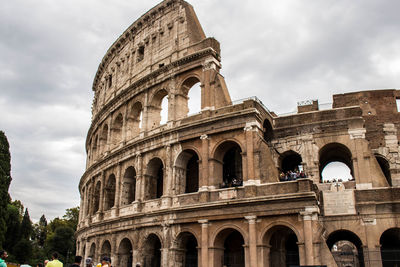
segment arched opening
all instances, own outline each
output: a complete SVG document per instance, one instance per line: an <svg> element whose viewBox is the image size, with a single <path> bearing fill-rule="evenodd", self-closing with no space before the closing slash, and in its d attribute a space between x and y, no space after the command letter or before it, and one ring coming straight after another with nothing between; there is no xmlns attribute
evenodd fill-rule
<svg viewBox="0 0 400 267"><path fill-rule="evenodd" d="M92 243L90 247L88 258L89 257L93 259L95 256L96 247L95 243Z"/></svg>
<svg viewBox="0 0 400 267"><path fill-rule="evenodd" d="M338 266L344 266L348 265L358 267L364 267L363 250L361 241L357 235L350 231L346 230L339 230L330 234L326 242Z"/></svg>
<svg viewBox="0 0 400 267"><path fill-rule="evenodd" d="M183 117L188 115L197 113L201 111L201 85L199 79L195 77L190 77L183 82L182 87L183 97L182 95L182 101L179 101L180 106L183 113L182 116ZM187 95L187 100L183 98Z"/></svg>
<svg viewBox="0 0 400 267"><path fill-rule="evenodd" d="M95 187L93 199L93 214L97 212L99 210L100 198L100 193L101 183L102 182L98 181Z"/></svg>
<svg viewBox="0 0 400 267"><path fill-rule="evenodd" d="M96 134L92 143L92 159L94 159L95 158L97 154L98 140L98 135Z"/></svg>
<svg viewBox="0 0 400 267"><path fill-rule="evenodd" d="M295 180L299 178L306 178L306 175L303 169L302 160L301 155L291 150L282 154L280 158L280 170L281 168L280 179L282 181L286 181Z"/></svg>
<svg viewBox="0 0 400 267"><path fill-rule="evenodd" d="M125 173L123 177L122 196L122 205L126 205L131 204L134 200L135 202L136 182L136 172L134 168L135 167L129 166L125 171Z"/></svg>
<svg viewBox="0 0 400 267"><path fill-rule="evenodd" d="M154 95L151 102L151 106L148 110L149 114L149 120L150 118L149 124L151 129L158 127L159 125L164 124L168 121L168 93L165 89L161 89Z"/></svg>
<svg viewBox="0 0 400 267"><path fill-rule="evenodd" d="M161 108L160 117L161 115L160 121L160 125L165 124L167 123L168 119L168 96L164 96L161 102Z"/></svg>
<svg viewBox="0 0 400 267"><path fill-rule="evenodd" d="M90 206L94 204L92 204L94 200L93 199L93 187L91 186L89 186L87 190L86 201L85 210L85 214L88 215L90 214L90 211L94 208Z"/></svg>
<svg viewBox="0 0 400 267"><path fill-rule="evenodd" d="M111 256L111 245L109 241L107 239L103 244L101 250L101 258L105 256L111 257L109 256Z"/></svg>
<svg viewBox="0 0 400 267"><path fill-rule="evenodd" d="M122 138L123 117L121 113L120 112L114 120L112 126L112 135L111 133L112 139L112 144L115 146L119 144L121 142Z"/></svg>
<svg viewBox="0 0 400 267"><path fill-rule="evenodd" d="M127 138L133 138L139 135L140 131L142 127L142 120L143 108L141 103L139 102L135 102L137 103L133 104L128 113L127 120L127 128L126 133L127 131Z"/></svg>
<svg viewBox="0 0 400 267"><path fill-rule="evenodd" d="M104 210L108 210L110 209L114 206L115 202L115 197L116 183L116 179L114 174L111 174L108 179L105 189L105 197Z"/></svg>
<svg viewBox="0 0 400 267"><path fill-rule="evenodd" d="M392 182L391 178L390 167L389 163L383 156L379 155L375 155L375 157L386 179L390 187L391 185L392 187Z"/></svg>
<svg viewBox="0 0 400 267"><path fill-rule="evenodd" d="M217 235L215 242L215 247L217 248L215 251L216 255L215 256L215 266L220 267L224 266L231 267L245 267L244 239L240 232L234 229L229 228L222 231Z"/></svg>
<svg viewBox="0 0 400 267"><path fill-rule="evenodd" d="M121 241L121 242L118 249L118 262L117 266L124 267L132 267L133 263L132 246L132 245L129 239L125 238Z"/></svg>
<svg viewBox="0 0 400 267"><path fill-rule="evenodd" d="M294 231L288 227L280 225L279 226L275 226L268 230L263 239L263 243L270 249L264 249L264 254L266 254L263 259L269 259L269 262L264 262L264 266L298 266L300 261L299 260L298 240L296 235Z"/></svg>
<svg viewBox="0 0 400 267"><path fill-rule="evenodd" d="M176 258L181 259L180 261L182 267L197 267L198 265L198 249L197 247L198 245L196 237L192 234L188 232L185 232L180 234L177 240L177 249L178 247Z"/></svg>
<svg viewBox="0 0 400 267"><path fill-rule="evenodd" d="M181 152L178 157L176 161L175 168L175 176L177 177L178 187L178 194L185 193L197 192L199 187L199 158L196 152L190 149Z"/></svg>
<svg viewBox="0 0 400 267"><path fill-rule="evenodd" d="M150 160L147 166L146 174L145 191L145 199L151 199L160 198L163 194L164 171L164 167L162 162L161 159L157 158L152 158L154 159Z"/></svg>
<svg viewBox="0 0 400 267"><path fill-rule="evenodd" d="M242 154L241 156L242 151L239 145L232 141L227 141L220 145L216 151L216 159L222 162L222 166L216 165L216 169L215 172L217 176L221 175L221 188L234 187L243 185Z"/></svg>
<svg viewBox="0 0 400 267"><path fill-rule="evenodd" d="M319 168L320 172L321 182L327 182L335 180L340 181L354 180L353 169L352 155L349 149L345 146L341 144L337 143L331 143L326 145L320 150L319 155Z"/></svg>
<svg viewBox="0 0 400 267"><path fill-rule="evenodd" d="M381 251L382 267L396 267L400 266L400 228L392 228L387 230L381 235L380 239Z"/></svg>
<svg viewBox="0 0 400 267"><path fill-rule="evenodd" d="M108 126L109 125L105 124L102 129L99 142L100 143L100 147L103 154L106 150L107 151L108 134Z"/></svg>
<svg viewBox="0 0 400 267"><path fill-rule="evenodd" d="M144 265L142 266L149 267L161 267L161 244L160 240L157 235L153 234L150 234L147 238L144 244L143 254L144 260L143 258Z"/></svg>
<svg viewBox="0 0 400 267"><path fill-rule="evenodd" d="M267 119L266 119L263 124L264 135L264 139L266 142L270 142L274 137L274 134L272 126L269 120Z"/></svg>

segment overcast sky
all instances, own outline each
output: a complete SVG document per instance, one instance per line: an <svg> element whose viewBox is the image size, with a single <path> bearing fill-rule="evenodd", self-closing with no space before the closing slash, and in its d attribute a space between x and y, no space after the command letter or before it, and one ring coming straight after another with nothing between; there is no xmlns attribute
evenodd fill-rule
<svg viewBox="0 0 400 267"><path fill-rule="evenodd" d="M31 217L35 222L44 213L48 219L64 215L65 209L79 205L78 182L85 169L85 153L84 144L91 117L92 83L97 67L108 48L129 25L160 1L106 0L13 0L1 2L0 14L0 129L5 131L11 146L12 160L12 181L10 192L13 199L20 199L29 210ZM287 113L295 110L298 101L318 98L321 104L331 102L332 94L370 89L400 88L400 0L317 0L283 0L279 1L259 0L190 0L207 35L214 37L221 43L222 55L222 73L225 77L232 99L238 99L257 95L269 109L278 113Z"/></svg>

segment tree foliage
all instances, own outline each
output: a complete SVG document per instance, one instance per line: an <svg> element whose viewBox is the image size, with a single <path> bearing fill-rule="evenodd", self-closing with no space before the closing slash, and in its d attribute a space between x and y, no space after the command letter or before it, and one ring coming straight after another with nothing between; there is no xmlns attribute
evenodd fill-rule
<svg viewBox="0 0 400 267"><path fill-rule="evenodd" d="M10 204L10 199L8 191L11 180L11 157L9 149L9 144L6 136L4 132L0 130L0 248L2 248L5 240L6 226L7 209L9 202Z"/></svg>

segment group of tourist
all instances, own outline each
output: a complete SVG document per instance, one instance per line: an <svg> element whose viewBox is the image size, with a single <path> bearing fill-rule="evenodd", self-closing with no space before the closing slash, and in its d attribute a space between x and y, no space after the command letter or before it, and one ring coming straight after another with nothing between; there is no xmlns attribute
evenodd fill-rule
<svg viewBox="0 0 400 267"><path fill-rule="evenodd" d="M300 172L297 168L294 170L290 170L286 172L281 172L279 178L280 181L292 181L296 180L300 178L307 178L307 177L306 173L302 170Z"/></svg>
<svg viewBox="0 0 400 267"><path fill-rule="evenodd" d="M100 264L99 262L96 266L93 261L90 257L85 260L85 267L112 267L110 257L104 255L101 259ZM63 267L63 263L58 259L58 252L57 254L56 252L52 254L52 261L46 260L42 263L38 263L35 267ZM7 252L3 250L1 251L0 252L0 267L7 267L7 265L5 261L8 256ZM82 257L80 256L75 256L74 263L69 266L70 267L81 267ZM19 266L22 267L32 267L28 264L23 264ZM137 263L135 267L141 267L141 263Z"/></svg>

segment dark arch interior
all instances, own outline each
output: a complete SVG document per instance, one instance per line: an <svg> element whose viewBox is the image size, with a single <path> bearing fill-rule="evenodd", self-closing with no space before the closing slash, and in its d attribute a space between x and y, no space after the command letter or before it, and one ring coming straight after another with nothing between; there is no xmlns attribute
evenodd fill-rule
<svg viewBox="0 0 400 267"><path fill-rule="evenodd" d="M93 209L93 214L95 213L99 210L100 196L100 186L101 188L100 182L97 182L94 192L94 196Z"/></svg>
<svg viewBox="0 0 400 267"><path fill-rule="evenodd" d="M198 162L199 158L195 152L191 151L191 156L188 161L186 167L186 178L185 193L197 192L199 187L199 164Z"/></svg>
<svg viewBox="0 0 400 267"><path fill-rule="evenodd" d="M281 164L281 168L284 173L285 173L289 171L294 171L299 170L299 166L301 166L302 160L301 156L298 153L291 151L287 153L285 153L282 155Z"/></svg>
<svg viewBox="0 0 400 267"><path fill-rule="evenodd" d="M390 171L390 166L387 160L381 156L377 155L375 157L389 185L392 186L392 183Z"/></svg>
<svg viewBox="0 0 400 267"><path fill-rule="evenodd" d="M269 120L266 119L263 124L264 132L264 140L268 142L269 142L274 138L274 134L272 126Z"/></svg>
<svg viewBox="0 0 400 267"><path fill-rule="evenodd" d="M149 163L147 169L147 179L148 181L146 187L148 194L147 198L150 199L160 198L163 194L163 187L164 169L162 161L158 158L153 158Z"/></svg>
<svg viewBox="0 0 400 267"><path fill-rule="evenodd" d="M102 246L101 253L101 257L107 256L110 257L111 255L110 256L111 252L111 245L109 241L105 241Z"/></svg>
<svg viewBox="0 0 400 267"><path fill-rule="evenodd" d="M131 166L126 169L124 176L123 185L123 204L126 205L131 203L135 200L136 182L136 173L135 168Z"/></svg>
<svg viewBox="0 0 400 267"><path fill-rule="evenodd" d="M118 251L119 257L119 262L118 266L125 267L132 267L133 260L132 251L132 245L130 241L126 238L121 241Z"/></svg>
<svg viewBox="0 0 400 267"><path fill-rule="evenodd" d="M242 236L238 231L234 230L229 234L226 236L224 243L224 258L223 256L224 265L228 267L244 267L245 265L244 250L244 240Z"/></svg>
<svg viewBox="0 0 400 267"><path fill-rule="evenodd" d="M400 266L400 228L391 228L393 229L386 230L382 235L380 239L381 250L382 266L385 267Z"/></svg>
<svg viewBox="0 0 400 267"><path fill-rule="evenodd" d="M105 189L105 203L104 210L108 210L112 208L114 206L115 202L115 197L116 183L116 179L114 175L110 175L108 181L107 180L107 185Z"/></svg>
<svg viewBox="0 0 400 267"><path fill-rule="evenodd" d="M187 232L183 233L182 232L179 242L178 248L183 252L181 256L182 261L182 266L185 267L197 267L198 265L198 252L197 247L198 245L196 237L192 234Z"/></svg>
<svg viewBox="0 0 400 267"><path fill-rule="evenodd" d="M242 169L242 160L241 149L236 143L232 143L230 147L226 151L223 157L223 182L222 187L240 186L243 184Z"/></svg>
<svg viewBox="0 0 400 267"><path fill-rule="evenodd" d="M299 266L299 252L297 243L298 241L296 234L290 228L283 226L276 226L269 231L272 232L269 243L270 247L270 266Z"/></svg>
<svg viewBox="0 0 400 267"><path fill-rule="evenodd" d="M159 239L156 235L152 234L147 238L145 245L144 254L143 253L144 259L144 266L149 267L161 267L161 243Z"/></svg>
<svg viewBox="0 0 400 267"><path fill-rule="evenodd" d="M323 170L329 163L334 162L340 162L345 164L350 170L351 175L354 177L352 158L352 156L350 150L345 146L341 144L337 143L326 144L320 151L319 154L319 168L321 180L322 182L322 172Z"/></svg>
<svg viewBox="0 0 400 267"><path fill-rule="evenodd" d="M333 250L334 245L339 246L347 241L349 242L357 248L357 253L354 255L357 256L353 258L353 264L356 264L361 267L364 267L363 250L361 241L357 235L347 230L340 230L334 232L330 234L326 242L334 257L336 262L339 264L343 262L346 258L346 257L345 253L341 253L341 251L338 252L340 253L336 253Z"/></svg>

